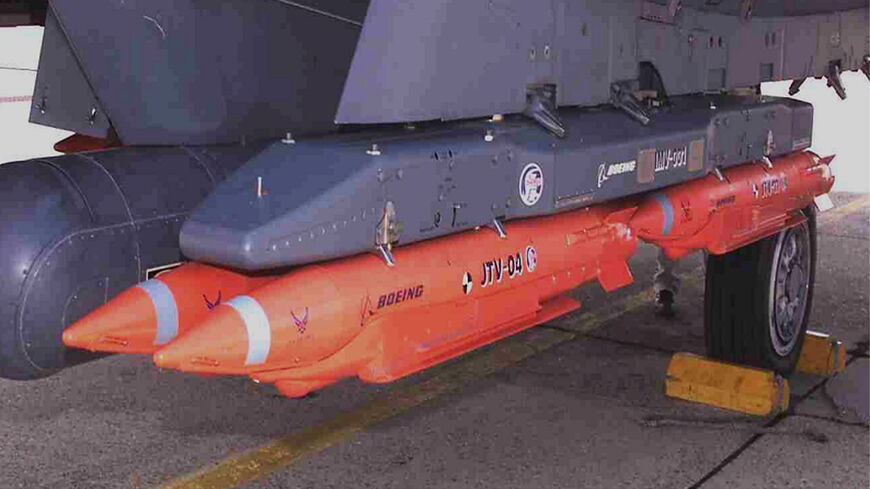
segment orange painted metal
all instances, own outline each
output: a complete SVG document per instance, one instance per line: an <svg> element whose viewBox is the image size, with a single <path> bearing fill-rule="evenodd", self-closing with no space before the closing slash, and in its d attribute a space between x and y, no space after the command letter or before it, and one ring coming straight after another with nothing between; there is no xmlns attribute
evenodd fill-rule
<svg viewBox="0 0 870 489"><path fill-rule="evenodd" d="M450 359L472 350L573 311L579 309L580 302L564 295L560 295L541 303L539 311L488 328L466 325L465 331L450 314L457 311L448 305L428 307L421 311L408 311L373 322L349 345L323 361L305 368L292 368L254 372L249 376L258 383L274 383L280 392L288 397L301 397L314 390L330 384L344 377L358 376L363 381L374 383L390 382ZM441 337L429 339L433 326L441 331ZM516 295L530 292L522 287L517 289Z"/></svg>
<svg viewBox="0 0 870 489"><path fill-rule="evenodd" d="M479 229L394 249L395 266L389 267L377 255L363 255L301 267L265 283L244 282L235 298L217 305L211 313L203 312L199 287L214 288L216 278L203 275L191 281L197 292L182 287L177 294L193 304L191 312L179 312L188 331L153 354L156 365L204 375L248 375L257 382L274 384L283 394L296 398L350 376L369 382L389 382L579 308L579 303L566 295L573 287L595 280L608 292L633 281L627 262L641 238L660 246L674 259L698 248L721 254L802 221L801 209L811 204L815 196L828 192L833 182L829 167L831 158L822 159L810 153L798 153L774 161L772 169L753 163L725 171L723 182L712 176L668 188L656 193L556 215L509 222L503 239L492 229ZM140 321L148 322L155 313L126 303L142 303L133 290L95 313L119 318L137 315ZM116 335L105 333L102 340L83 342L91 347ZM152 331L137 344L154 343Z"/></svg>
<svg viewBox="0 0 870 489"><path fill-rule="evenodd" d="M743 165L723 172L724 182L711 175L704 178L665 189L645 198L629 224L642 240L661 246L668 256L675 259L697 250L706 250L713 254L723 254L797 224L806 219L800 210L813 203L814 197L828 192L835 181L828 166L834 157L821 158L811 153L797 153L774 160L770 169L760 163Z"/></svg>
<svg viewBox="0 0 870 489"><path fill-rule="evenodd" d="M265 284L277 277L272 275L252 276L200 263L187 263L173 270L161 274L152 280L164 284L169 293L157 298L151 296L143 287L147 282L126 290L101 307L79 320L64 331L63 340L65 345L94 351L132 353L152 353L161 347L158 342L158 307L174 309L175 335L180 335L203 320L208 313L221 302ZM171 303L155 303L155 301L170 301Z"/></svg>
<svg viewBox="0 0 870 489"><path fill-rule="evenodd" d="M479 229L394 250L396 265L388 268L381 259L371 254L304 267L247 294L266 314L268 333L267 354L251 362L251 352L263 346L263 337L252 331L263 326L254 325L239 312L240 304L222 304L199 326L153 355L157 366L201 373L248 374L257 381L275 383L285 395L299 396L345 377L357 376L368 382L389 382L580 307L578 303L563 295L580 284L597 279L608 291L633 282L626 261L634 252L638 241L625 224L632 211L623 204L599 206L549 217L509 222L505 227L507 236L502 240L493 229Z"/></svg>

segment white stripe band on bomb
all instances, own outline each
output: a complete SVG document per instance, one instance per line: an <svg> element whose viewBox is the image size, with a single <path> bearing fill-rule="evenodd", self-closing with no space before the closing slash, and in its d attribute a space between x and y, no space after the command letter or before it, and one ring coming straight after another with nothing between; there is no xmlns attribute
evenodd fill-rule
<svg viewBox="0 0 870 489"><path fill-rule="evenodd" d="M248 347L245 365L264 364L270 352L271 332L269 320L261 305L254 298L242 294L224 303L237 311L244 323L247 330L248 342Z"/></svg>
<svg viewBox="0 0 870 489"><path fill-rule="evenodd" d="M154 343L156 345L163 345L171 341L177 336L179 326L177 305L173 294L170 288L158 279L150 279L137 286L148 295L155 309L157 320L157 331Z"/></svg>

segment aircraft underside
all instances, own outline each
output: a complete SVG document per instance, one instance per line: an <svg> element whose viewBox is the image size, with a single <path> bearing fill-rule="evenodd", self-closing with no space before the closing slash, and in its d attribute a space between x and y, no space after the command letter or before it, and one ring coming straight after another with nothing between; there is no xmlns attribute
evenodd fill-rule
<svg viewBox="0 0 870 489"><path fill-rule="evenodd" d="M828 156L811 154L813 107L801 101L760 95L760 83L793 79L792 95L808 77L822 77L845 100L840 72L860 69L870 78L867 0L834 2L511 0L460 2L421 0L326 1L234 0L207 6L197 1L51 2L12 3L0 23L45 23L45 34L29 120L77 133L57 146L65 156L4 164L0 169L0 226L0 376L19 379L39 378L104 352L153 354L157 366L199 373L249 376L295 398L349 376L372 382L389 382L579 308L568 292L593 281L609 292L634 281L627 263L641 240L659 246L673 259L701 250L713 256L814 233L814 219L834 181ZM781 273L797 286L770 307L785 323L779 339L789 348L750 361L782 372L793 370L811 303L813 259Z"/></svg>

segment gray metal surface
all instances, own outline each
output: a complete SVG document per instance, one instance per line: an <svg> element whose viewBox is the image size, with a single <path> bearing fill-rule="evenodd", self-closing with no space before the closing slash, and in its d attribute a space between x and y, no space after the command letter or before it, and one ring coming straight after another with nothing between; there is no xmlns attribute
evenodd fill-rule
<svg viewBox="0 0 870 489"><path fill-rule="evenodd" d="M69 364L89 358L77 352L70 356L60 341L64 328L123 290L146 278L152 269L181 261L178 234L184 218L213 188L215 184L246 161L263 147L252 145L248 147L200 148L131 148L4 164L0 169L0 195L5 203L0 209L0 304L0 377L23 379L46 376Z"/></svg>
<svg viewBox="0 0 870 489"><path fill-rule="evenodd" d="M368 123L409 121L433 119L459 119L498 113L518 113L525 105L526 83L546 83L555 81L555 65L552 51L544 52L544 46L553 47L555 14L549 2L520 2L505 0L475 2L372 0L336 117L338 123Z"/></svg>
<svg viewBox="0 0 870 489"><path fill-rule="evenodd" d="M293 144L275 143L226 180L193 212L181 231L181 245L185 254L197 260L253 270L331 259L375 249L377 227L389 202L395 209L400 231L395 245L403 245L489 224L494 219L506 220L548 214L642 192L705 176L716 166L727 167L769 156L781 155L807 147L811 139L812 106L788 99L720 96L672 97L670 106L652 111L653 123L643 127L617 109L564 110L560 113L568 135L561 140L520 115L497 122L483 120L408 128L393 128L300 141ZM535 187L524 193L523 184Z"/></svg>
<svg viewBox="0 0 870 489"><path fill-rule="evenodd" d="M103 108L96 96L53 12L48 10L30 114L30 122L64 129L94 137L106 138L111 124Z"/></svg>
<svg viewBox="0 0 870 489"><path fill-rule="evenodd" d="M722 463L723 469L700 487L725 489L766 487L865 488L870 482L870 436L866 427L837 424L854 416L841 417L822 388L806 399L799 398L821 378L791 378L793 413L775 428L787 433L764 435L739 455L735 453L765 421L740 418L714 408L665 398L664 379L671 350L703 354L703 276L701 255L690 256L677 270L684 279L677 301L677 318L666 321L654 315L651 281L657 248L642 245L630 263L637 283L608 295L594 285L575 292L583 305L581 312L551 323L562 329L598 325L573 341L543 351L533 340L543 333L561 333L542 326L514 337L483 349L480 353L536 351L536 356L470 383L467 379L485 375L474 353L393 384L375 385L346 380L305 399L290 400L243 377L210 378L156 369L148 355L117 355L66 370L44 381L24 383L0 379L0 456L4 461L0 482L3 489L157 488L185 474L213 469L216 463L296 433L306 433L306 446L329 447L300 457L290 466L242 486L246 489L266 489L346 487L483 489L600 488L688 488ZM821 221L817 283L810 328L832 334L852 350L870 331L870 209L865 207L835 223ZM409 391L434 378L461 383L454 391L366 428L337 432L347 419L365 419L354 408L392 401L398 413L407 402ZM867 413L869 362L857 359L824 390L845 408L846 393ZM640 423L650 414L710 422L653 428ZM864 196L833 194L838 208ZM801 435L806 428L829 438L821 444ZM331 428L312 439L311 429L322 422ZM255 460L262 467L270 467L274 457ZM714 423L725 418L735 419L735 424ZM235 486L229 477L218 482Z"/></svg>
<svg viewBox="0 0 870 489"><path fill-rule="evenodd" d="M664 1L626 0L479 0L460 2L445 0L335 0L234 0L207 5L195 0L131 0L127 2L52 0L40 78L34 98L33 121L103 137L109 120L124 144L213 144L333 131L338 124L370 124L433 120L451 120L523 112L529 86L554 85L558 107L591 106L610 103L611 85L637 79L639 62L652 62L659 72L669 96L750 87L765 81L829 75L833 63L842 71L859 69L863 56L870 54L867 1L852 0L797 2L753 2L752 15L743 18L739 0L725 0L714 4L693 0L672 14ZM46 115L39 111L43 93L48 93ZM91 106L96 108L94 126L90 125Z"/></svg>
<svg viewBox="0 0 870 489"><path fill-rule="evenodd" d="M676 95L754 86L766 81L827 75L830 63L838 63L841 70L858 70L863 55L870 52L867 2L778 2L759 11L766 16L739 17L739 1L719 2L702 10L691 8L689 2L672 17L665 6L640 0L599 1L551 0L536 2L505 0L456 3L448 0L372 0L335 119L340 123L381 123L440 119L447 120L520 112L525 104L528 84L555 84L558 106L595 105L609 102L611 84L638 78L638 62L651 61L661 74L667 94Z"/></svg>
<svg viewBox="0 0 870 489"><path fill-rule="evenodd" d="M755 17L767 17L800 16L855 9L869 6L867 0L778 0L774 1L766 0L753 0L749 2L752 9L751 15ZM683 7L720 13L735 16L741 13L742 0L680 0ZM651 0L655 3L666 6L670 0Z"/></svg>
<svg viewBox="0 0 870 489"><path fill-rule="evenodd" d="M86 2L53 0L50 6L122 142L129 145L166 144L211 144L280 137L287 132L314 132L332 129L335 111L360 28L359 22L365 10L365 2L346 0L282 2L274 0L237 0L212 3L189 0L143 0ZM78 113L77 100L60 96L52 99L57 111L69 109L72 118ZM335 11L332 17L321 12Z"/></svg>

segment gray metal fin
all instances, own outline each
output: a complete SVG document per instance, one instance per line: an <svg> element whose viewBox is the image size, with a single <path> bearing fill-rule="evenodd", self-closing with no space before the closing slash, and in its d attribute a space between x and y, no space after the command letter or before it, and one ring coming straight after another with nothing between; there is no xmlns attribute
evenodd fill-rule
<svg viewBox="0 0 870 489"><path fill-rule="evenodd" d="M751 19L753 12L753 0L741 0L740 13L740 20L743 22L747 22Z"/></svg>
<svg viewBox="0 0 870 489"><path fill-rule="evenodd" d="M788 90L788 94L792 96L796 95L799 92L802 85L805 82L806 78L800 78L793 80Z"/></svg>
<svg viewBox="0 0 870 489"><path fill-rule="evenodd" d="M566 134L566 130L562 122L557 115L555 105L555 87L548 85L530 87L527 93L526 104L523 114L533 119L548 131L558 137L563 138Z"/></svg>
<svg viewBox="0 0 870 489"><path fill-rule="evenodd" d="M840 98L840 99L845 100L847 95L840 76L840 66L838 62L832 62L829 63L828 72L826 76L827 78L827 86L832 87Z"/></svg>
<svg viewBox="0 0 870 489"><path fill-rule="evenodd" d="M866 77L870 80L870 55L865 55L863 58L860 69L864 73Z"/></svg>
<svg viewBox="0 0 870 489"><path fill-rule="evenodd" d="M53 7L47 13L42 47L30 115L30 122L47 126L65 129L96 138L107 138L110 133L111 123L78 60L67 37L57 19Z"/></svg>
<svg viewBox="0 0 870 489"><path fill-rule="evenodd" d="M612 105L626 113L635 120L643 125L648 125L651 121L651 117L648 112L635 97L631 88L630 83L626 82L618 82L611 85L611 97L610 101Z"/></svg>

